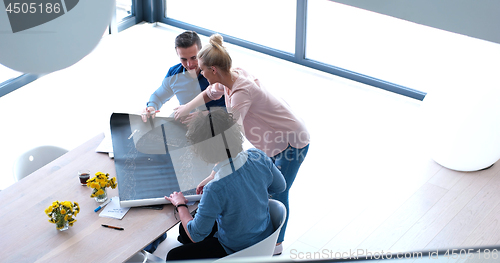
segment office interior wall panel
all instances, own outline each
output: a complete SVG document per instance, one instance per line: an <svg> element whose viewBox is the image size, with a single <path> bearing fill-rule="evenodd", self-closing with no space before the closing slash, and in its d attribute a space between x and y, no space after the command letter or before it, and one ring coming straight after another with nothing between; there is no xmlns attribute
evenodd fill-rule
<svg viewBox="0 0 500 263"><path fill-rule="evenodd" d="M492 0L424 0L412 1L390 0L330 0L332 1L387 15L432 27L477 38L493 42L500 43L500 32L497 27L500 23L500 1Z"/></svg>

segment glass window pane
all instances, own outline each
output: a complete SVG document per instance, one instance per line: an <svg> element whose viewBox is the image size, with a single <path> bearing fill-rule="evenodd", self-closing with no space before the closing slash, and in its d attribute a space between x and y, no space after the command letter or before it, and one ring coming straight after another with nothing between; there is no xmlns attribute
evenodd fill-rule
<svg viewBox="0 0 500 263"><path fill-rule="evenodd" d="M376 13L325 0L308 0L306 57L321 62L428 93L437 87L436 83L443 83L443 76L451 76L459 74L470 74L470 70L479 71L478 66L489 71L487 67L500 61L500 44L490 42L418 24Z"/></svg>
<svg viewBox="0 0 500 263"><path fill-rule="evenodd" d="M24 73L13 70L0 64L0 83L2 83L10 79L12 79L20 76Z"/></svg>
<svg viewBox="0 0 500 263"><path fill-rule="evenodd" d="M295 39L296 1L286 0L256 0L250 1L216 0L209 1L203 0L167 0L165 14L167 17L238 38L269 47L291 53L295 53Z"/></svg>
<svg viewBox="0 0 500 263"><path fill-rule="evenodd" d="M116 7L117 5L116 12L116 21L119 22L125 18L132 15L132 0L116 0Z"/></svg>

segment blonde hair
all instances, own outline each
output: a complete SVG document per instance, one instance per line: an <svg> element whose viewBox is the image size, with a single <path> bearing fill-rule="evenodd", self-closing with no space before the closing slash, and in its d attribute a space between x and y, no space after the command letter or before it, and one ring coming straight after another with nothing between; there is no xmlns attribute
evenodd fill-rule
<svg viewBox="0 0 500 263"><path fill-rule="evenodd" d="M223 45L223 37L219 34L210 35L209 44L204 46L198 53L198 59L202 60L203 64L208 67L216 66L222 71L226 72L230 72L232 65L232 60L226 49Z"/></svg>

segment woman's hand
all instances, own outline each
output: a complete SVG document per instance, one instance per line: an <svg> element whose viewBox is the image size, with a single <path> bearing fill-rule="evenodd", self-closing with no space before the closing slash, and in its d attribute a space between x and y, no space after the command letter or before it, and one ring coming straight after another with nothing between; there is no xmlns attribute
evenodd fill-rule
<svg viewBox="0 0 500 263"><path fill-rule="evenodd" d="M183 121L182 119L188 115L189 115L191 111L192 111L198 107L203 105L211 100L206 93L207 92L202 92L199 94L193 99L189 102L183 105L177 106L174 110L174 116L176 120L180 120Z"/></svg>
<svg viewBox="0 0 500 263"><path fill-rule="evenodd" d="M195 119L198 113L194 112L195 113L190 113L190 114L184 117L181 117L181 123L182 123L189 127L190 124L193 119Z"/></svg>
<svg viewBox="0 0 500 263"><path fill-rule="evenodd" d="M196 194L198 195L203 194L203 189L205 185L201 185L201 184L197 186L196 190Z"/></svg>
<svg viewBox="0 0 500 263"><path fill-rule="evenodd" d="M189 127L191 123L199 114L204 114L202 115L207 116L209 112L210 111L204 110L206 111L197 111L189 114L185 117L181 119L181 122Z"/></svg>
<svg viewBox="0 0 500 263"><path fill-rule="evenodd" d="M169 197L165 196L165 199L171 202L174 206L178 206L180 204L186 204L188 201L181 192L173 192Z"/></svg>
<svg viewBox="0 0 500 263"><path fill-rule="evenodd" d="M175 108L174 109L174 116L176 120L180 120L184 117L188 115L189 115L190 111L189 107L186 105L181 105Z"/></svg>
<svg viewBox="0 0 500 263"><path fill-rule="evenodd" d="M211 171L213 172L199 184L196 189L196 194L203 194L203 189L205 185L209 182L214 179L215 171Z"/></svg>

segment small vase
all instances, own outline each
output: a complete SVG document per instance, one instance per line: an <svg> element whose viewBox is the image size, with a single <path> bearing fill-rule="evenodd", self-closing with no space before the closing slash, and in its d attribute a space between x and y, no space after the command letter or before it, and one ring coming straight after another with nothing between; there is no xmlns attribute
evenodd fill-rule
<svg viewBox="0 0 500 263"><path fill-rule="evenodd" d="M95 196L95 201L98 202L102 202L106 201L108 197L107 198L107 193L106 188L101 189L105 192L101 195Z"/></svg>
<svg viewBox="0 0 500 263"><path fill-rule="evenodd" d="M64 221L62 224L62 227L57 229L60 231L64 231L68 229L69 227L69 223L68 221ZM60 226L56 225L56 228Z"/></svg>

